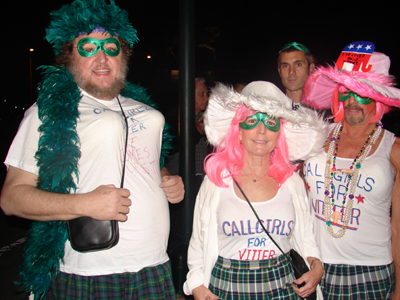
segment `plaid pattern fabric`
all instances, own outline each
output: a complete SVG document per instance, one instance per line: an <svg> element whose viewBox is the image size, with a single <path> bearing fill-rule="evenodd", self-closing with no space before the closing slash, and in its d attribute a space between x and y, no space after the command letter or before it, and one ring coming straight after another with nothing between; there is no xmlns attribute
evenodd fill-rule
<svg viewBox="0 0 400 300"><path fill-rule="evenodd" d="M293 272L292 267L282 255L274 259L258 261L246 261L232 260L219 257L213 269L209 290L221 299L249 299L253 300L262 299L272 299L276 300L283 299L287 300L296 299L300 299L291 287L293 278Z"/></svg>
<svg viewBox="0 0 400 300"><path fill-rule="evenodd" d="M158 300L163 299L176 300L175 292L172 278L170 262L154 267L145 268L136 273L131 273L113 274L101 276L81 276L73 274L61 273L53 280L51 286L44 299L61 299L65 300L88 299L143 300Z"/></svg>
<svg viewBox="0 0 400 300"><path fill-rule="evenodd" d="M369 299L378 300L391 299L395 288L395 280L393 263L388 265L378 266L359 266L331 264L324 264L325 270L325 274L321 282L322 289L325 300L365 300Z"/></svg>

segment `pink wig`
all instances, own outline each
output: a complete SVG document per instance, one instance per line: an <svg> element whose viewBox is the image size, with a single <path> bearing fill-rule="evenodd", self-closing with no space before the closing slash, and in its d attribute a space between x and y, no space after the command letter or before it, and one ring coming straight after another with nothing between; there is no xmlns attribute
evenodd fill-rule
<svg viewBox="0 0 400 300"><path fill-rule="evenodd" d="M206 157L204 164L205 171L212 182L219 187L228 187L223 181L223 179L233 175L235 178L243 167L243 158L244 154L243 147L239 140L239 123L243 122L247 117L252 115L257 112L243 104L237 111L231 122L231 124L227 133L219 146L216 147L215 152ZM288 156L288 150L283 131L284 122L281 118L281 128L279 132L278 141L277 145L273 152L271 160L271 165L268 171L269 175L276 179L279 184L283 183L287 178L291 176L295 168L290 162ZM231 172L225 176L222 175L225 169ZM220 145L225 142L225 146Z"/></svg>
<svg viewBox="0 0 400 300"><path fill-rule="evenodd" d="M334 92L332 96L331 108L334 120L335 123L342 122L344 119L344 103L338 99L338 94L339 92L344 93L347 89L348 88L342 85L338 85ZM390 110L390 106L378 101L376 101L376 112L374 118L367 122L370 123L374 123L379 122L382 118L384 114Z"/></svg>

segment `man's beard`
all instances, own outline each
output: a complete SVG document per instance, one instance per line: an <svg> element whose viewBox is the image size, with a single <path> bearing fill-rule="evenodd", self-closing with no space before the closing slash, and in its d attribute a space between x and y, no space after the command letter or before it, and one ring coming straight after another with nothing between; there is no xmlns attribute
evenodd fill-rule
<svg viewBox="0 0 400 300"><path fill-rule="evenodd" d="M125 59L124 61L123 59L121 71L114 81L109 87L105 88L101 88L94 84L90 81L83 77L79 72L75 65L69 66L69 70L76 84L86 92L96 98L101 100L108 99L112 99L118 96L120 92L125 86L125 80L127 75L128 69L128 65Z"/></svg>
<svg viewBox="0 0 400 300"><path fill-rule="evenodd" d="M350 104L346 106L345 110L345 118L348 124L349 123L351 125L357 125L363 123L365 120L365 113L364 109L360 107L356 104ZM352 108L359 109L361 113L361 116L356 116L349 114L346 113L348 109L354 109Z"/></svg>

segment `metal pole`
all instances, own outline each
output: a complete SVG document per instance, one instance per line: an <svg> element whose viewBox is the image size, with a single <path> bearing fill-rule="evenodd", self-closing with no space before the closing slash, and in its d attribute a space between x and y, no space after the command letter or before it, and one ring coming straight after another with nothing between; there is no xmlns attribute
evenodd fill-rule
<svg viewBox="0 0 400 300"><path fill-rule="evenodd" d="M194 120L195 108L195 86L194 82L195 78L194 63L194 0L180 0L180 17L181 21L180 28L180 70L179 81L180 123L180 173L185 184L185 211L181 231L184 236L184 241L188 244L192 230L193 208L196 195L195 186L195 167L194 140L195 124Z"/></svg>
<svg viewBox="0 0 400 300"><path fill-rule="evenodd" d="M182 287L188 271L187 264L187 250L192 231L193 213L196 196L195 183L195 156L194 151L195 147L194 142L195 122L194 123L195 105L194 97L195 93L194 48L194 8L195 0L179 0L180 17L179 52L179 94L180 116L180 139L179 162L179 173L182 178L185 185L185 197L181 204L179 215L180 219L178 232L178 237L179 241L178 246L173 249L170 254L175 287L178 294L183 294Z"/></svg>

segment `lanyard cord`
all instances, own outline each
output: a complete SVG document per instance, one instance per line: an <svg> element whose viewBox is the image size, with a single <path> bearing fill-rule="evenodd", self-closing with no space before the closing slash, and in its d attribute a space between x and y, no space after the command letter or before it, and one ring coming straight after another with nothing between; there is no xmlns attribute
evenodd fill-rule
<svg viewBox="0 0 400 300"><path fill-rule="evenodd" d="M123 164L122 174L120 188L123 188L124 184L125 172L126 154L127 150L128 134L128 129L129 131L127 119L125 114L122 108L119 98L117 96L117 100L123 116L125 121L126 129L125 146L125 150Z"/></svg>

